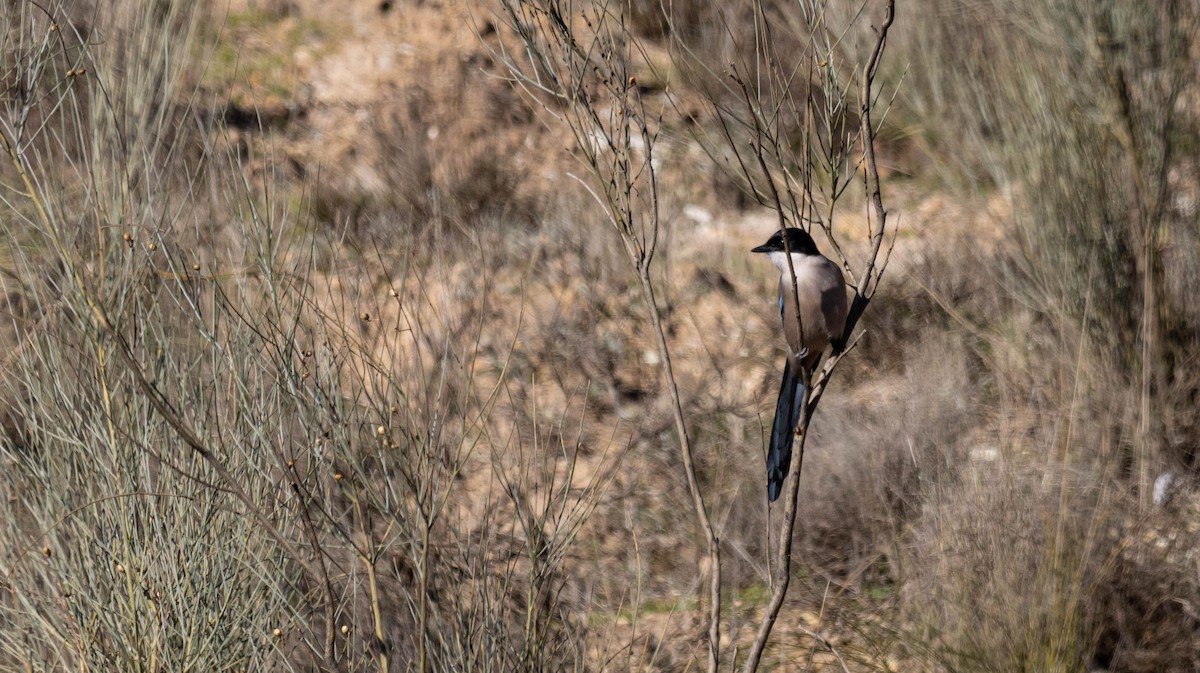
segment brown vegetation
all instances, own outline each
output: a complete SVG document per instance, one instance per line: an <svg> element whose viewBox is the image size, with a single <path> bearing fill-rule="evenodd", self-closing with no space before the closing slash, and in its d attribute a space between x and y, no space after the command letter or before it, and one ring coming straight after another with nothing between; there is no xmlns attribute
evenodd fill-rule
<svg viewBox="0 0 1200 673"><path fill-rule="evenodd" d="M847 186L845 193L801 192L793 217L816 223L851 261L871 252L854 74L875 41L883 2L578 4L577 21L601 5L620 18L616 58L649 121L624 157L655 162L657 253L641 268L588 161L587 139L560 124L573 100L514 86L512 63L537 70L497 3L238 1L217 16L178 2L7 3L0 23L0 205L3 336L0 543L0 668L38 670L698 670L714 652L721 670L742 667L771 597L782 516L766 506L763 456L778 374L775 275L747 253L779 224L765 177ZM941 1L899 5L874 90L879 174L895 237L890 263L861 324L861 339L833 372L807 438L788 591L759 670L1180 672L1200 668L1200 353L1199 270L1200 17L1189 3ZM753 65L797 58L805 68L793 86L754 89ZM711 600L712 558L694 506L698 492L719 543L719 600ZM774 136L729 124L756 109ZM681 464L680 434L689 438L695 489ZM807 58L840 74L813 76Z"/></svg>

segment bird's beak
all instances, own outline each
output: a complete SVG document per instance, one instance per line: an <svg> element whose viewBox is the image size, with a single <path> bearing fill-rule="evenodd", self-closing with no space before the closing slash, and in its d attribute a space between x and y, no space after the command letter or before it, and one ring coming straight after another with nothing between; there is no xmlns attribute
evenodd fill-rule
<svg viewBox="0 0 1200 673"><path fill-rule="evenodd" d="M763 244L752 249L751 252L754 253L767 253L772 251L770 247L766 244Z"/></svg>

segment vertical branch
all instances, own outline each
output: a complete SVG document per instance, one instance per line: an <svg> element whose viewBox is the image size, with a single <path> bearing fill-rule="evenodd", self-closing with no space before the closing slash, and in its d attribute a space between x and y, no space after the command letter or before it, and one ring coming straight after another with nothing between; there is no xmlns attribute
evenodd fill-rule
<svg viewBox="0 0 1200 673"><path fill-rule="evenodd" d="M680 442L680 453L695 513L706 538L709 579L708 673L716 673L719 665L721 572L719 540L714 529L698 482L692 449L681 398L672 365L669 347L656 301L649 269L654 247L649 247L649 252L639 266L639 279L648 308L663 365L664 382L668 389L672 404L674 418ZM645 147L644 168L648 173L650 194L649 215L652 221L651 246L657 242L661 220L658 198L658 182L653 160L653 138L648 127L642 98L638 95L639 111L634 117ZM630 78L625 81L631 87L636 83Z"/></svg>
<svg viewBox="0 0 1200 673"><path fill-rule="evenodd" d="M645 264L640 270L639 279L650 314L650 320L655 333L664 368L664 380L669 390L676 427L680 438L680 452L696 515L706 538L709 573L709 620L707 632L708 646L708 671L714 673L718 670L719 656L720 593L721 574L719 542L707 511L706 505L698 483L691 445L680 397L670 358L670 351L654 296L654 287L649 275L649 265Z"/></svg>
<svg viewBox="0 0 1200 673"><path fill-rule="evenodd" d="M866 194L869 201L869 208L874 214L874 222L871 228L870 251L866 259L849 313L843 339L845 341L866 308L876 289L890 257L890 247L880 262L879 256L887 226L887 212L883 204L874 144L875 134L871 116L873 101L871 89L886 42L887 33L894 20L895 0L887 0L883 23L877 30L877 38L870 57L862 72L860 95L860 131L865 167Z"/></svg>
<svg viewBox="0 0 1200 673"><path fill-rule="evenodd" d="M586 4L578 18L586 25L586 31L576 27L571 5L555 0L505 0L503 7L509 25L524 46L522 63L503 50L494 54L511 75L512 83L572 132L578 150L598 189L586 185L619 235L630 262L637 275L663 367L663 381L669 396L679 442L679 451L697 521L704 534L709 578L709 615L706 631L708 672L716 673L719 663L721 567L719 543L697 478L694 454L650 269L661 228L656 168L652 162L656 135L628 67L629 51L638 48L636 37L629 31L622 16L614 16L609 5L601 1ZM641 137L640 157L631 142L634 133ZM547 94L566 109L558 109L543 100Z"/></svg>

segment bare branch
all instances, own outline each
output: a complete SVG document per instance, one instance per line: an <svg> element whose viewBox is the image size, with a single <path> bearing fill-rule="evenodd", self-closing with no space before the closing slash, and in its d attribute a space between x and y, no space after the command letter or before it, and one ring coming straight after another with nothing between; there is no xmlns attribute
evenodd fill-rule
<svg viewBox="0 0 1200 673"><path fill-rule="evenodd" d="M679 444L680 455L697 520L705 535L709 581L709 617L706 631L708 672L716 673L719 664L720 590L720 548L697 477L690 436L672 364L671 354L650 271L661 228L658 180L653 159L659 119L649 116L628 65L637 39L607 3L595 2L584 5L578 16L587 28L574 26L573 5L556 0L506 0L501 4L510 26L522 41L533 62L552 74L547 77L555 84L551 94L568 107L554 117L569 128L594 183L584 187L604 208L606 216L618 232L641 287L662 362L664 383L669 393ZM543 79L509 57L499 59L516 82L527 82L526 91L543 88ZM634 148L635 136L640 147Z"/></svg>

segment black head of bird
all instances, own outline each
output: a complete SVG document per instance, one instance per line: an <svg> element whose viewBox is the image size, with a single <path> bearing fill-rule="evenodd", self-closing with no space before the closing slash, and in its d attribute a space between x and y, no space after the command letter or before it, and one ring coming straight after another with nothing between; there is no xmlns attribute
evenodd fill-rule
<svg viewBox="0 0 1200 673"><path fill-rule="evenodd" d="M802 229L793 227L786 229L786 237L777 229L765 243L752 249L753 253L771 253L776 252L809 255L820 255L812 236Z"/></svg>

